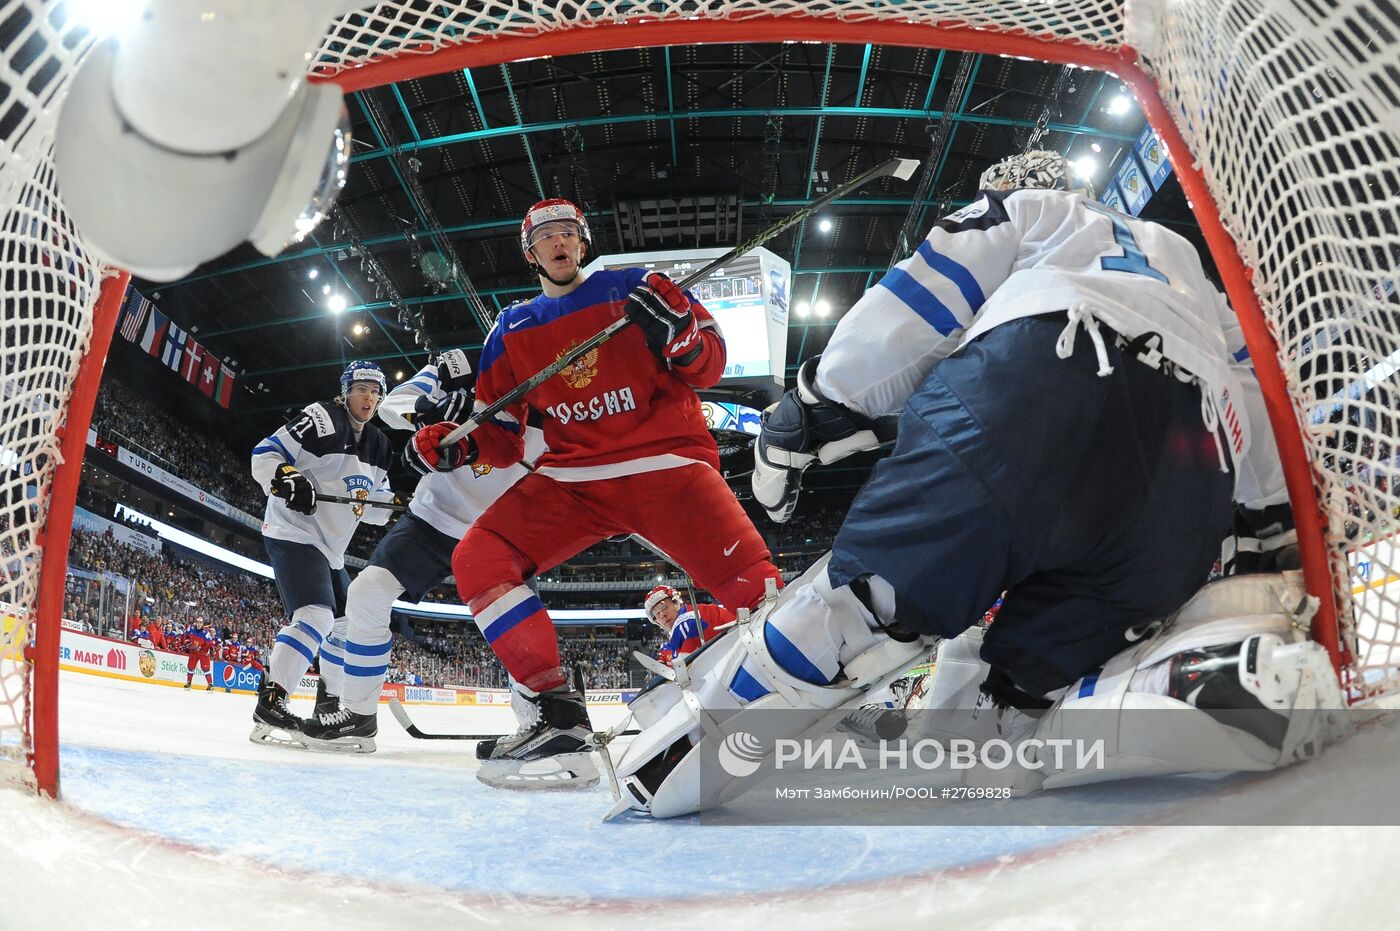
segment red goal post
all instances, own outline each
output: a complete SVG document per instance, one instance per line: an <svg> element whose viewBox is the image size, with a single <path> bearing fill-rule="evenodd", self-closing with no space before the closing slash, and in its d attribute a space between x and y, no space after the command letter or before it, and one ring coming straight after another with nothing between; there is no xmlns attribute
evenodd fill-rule
<svg viewBox="0 0 1400 931"><path fill-rule="evenodd" d="M1400 40L1389 0L1341 0L1324 6L1307 0L1136 0L1129 6L1108 0L577 0L432 0L381 3L333 23L311 66L312 76L353 90L454 69L583 52L718 42L876 43L1019 56L1110 71L1130 86L1166 147L1224 279L1265 392L1297 519L1308 591L1321 601L1311 633L1330 650L1355 699L1400 689L1400 563L1390 546L1400 508L1394 485L1400 329L1396 266L1400 264ZM88 261L51 180L54 109L77 62L92 44L55 0L18 0L4 16L0 112L0 266L5 277L7 335L42 319L26 347L6 339L0 462L11 466L6 503L33 491L37 504L25 528L0 527L5 559L19 568L0 581L0 596L33 644L27 664L0 650L0 761L52 794L57 788L56 677L67 541L82 444L121 289Z"/></svg>

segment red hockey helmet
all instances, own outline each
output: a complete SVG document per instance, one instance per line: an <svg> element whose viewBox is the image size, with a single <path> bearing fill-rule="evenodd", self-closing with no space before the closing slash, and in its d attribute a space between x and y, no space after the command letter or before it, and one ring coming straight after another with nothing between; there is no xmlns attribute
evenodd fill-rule
<svg viewBox="0 0 1400 931"><path fill-rule="evenodd" d="M540 201L531 207L522 221L520 236L522 249L528 261L530 248L540 236L539 229L546 224L557 222L571 222L578 227L579 235L586 244L591 243L591 236L587 222L582 211L570 201L556 198Z"/></svg>
<svg viewBox="0 0 1400 931"><path fill-rule="evenodd" d="M657 618L656 609L662 604L668 601L673 602L678 612L683 608L683 602L679 592L670 586L659 585L650 590L644 602L644 609L648 620L660 627L669 631Z"/></svg>

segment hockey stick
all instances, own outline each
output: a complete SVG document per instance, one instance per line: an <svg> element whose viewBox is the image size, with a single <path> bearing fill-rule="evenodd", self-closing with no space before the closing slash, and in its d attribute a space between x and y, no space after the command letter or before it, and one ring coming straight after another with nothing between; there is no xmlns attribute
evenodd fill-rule
<svg viewBox="0 0 1400 931"><path fill-rule="evenodd" d="M849 182L834 189L793 214L764 230L679 281L676 285L683 290L704 279L717 269L804 221L829 204L857 190L871 181L890 176L906 181L919 166L918 160L893 158L868 170ZM623 316L592 336L568 350L555 361L468 419L443 438L439 447L448 447L474 431L479 425L518 401L535 388L574 363L576 359L607 341L631 323L631 317Z"/></svg>
<svg viewBox="0 0 1400 931"><path fill-rule="evenodd" d="M486 734L427 733L418 728L408 714L406 709L398 699L390 699L389 705L391 712L406 732L413 738L428 740L482 740L502 737L507 735L494 733ZM639 734L637 730L622 731L618 736Z"/></svg>
<svg viewBox="0 0 1400 931"><path fill-rule="evenodd" d="M316 501L341 504L360 505L389 509L398 512L403 512L408 510L406 505L368 499L358 499L318 493L316 497Z"/></svg>

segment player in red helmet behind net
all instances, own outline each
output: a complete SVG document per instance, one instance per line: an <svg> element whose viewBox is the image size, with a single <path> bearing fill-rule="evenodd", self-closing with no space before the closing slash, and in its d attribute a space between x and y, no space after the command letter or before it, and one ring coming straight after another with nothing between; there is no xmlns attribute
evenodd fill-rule
<svg viewBox="0 0 1400 931"><path fill-rule="evenodd" d="M561 770L540 784L566 785L570 758L588 752L589 718L580 693L567 685L551 620L539 598L523 581L610 536L638 533L670 554L689 575L733 611L762 603L766 579L781 579L766 546L721 476L716 448L694 391L716 385L725 368L725 345L712 315L665 276L640 269L581 271L590 233L582 211L566 200L547 200L532 206L521 226L521 247L544 293L505 310L486 339L476 388L475 409L483 409L583 341L626 315L634 324L585 355L457 443L443 450L438 444L457 426L449 422L421 428L405 451L410 465L422 473L470 465L509 466L523 458L522 428L531 410L542 416L547 450L531 473L502 495L475 523L454 552L453 575L482 632L537 715L517 733L480 749L480 778L489 784L520 786L527 764L553 759Z"/></svg>
<svg viewBox="0 0 1400 931"><path fill-rule="evenodd" d="M676 659L692 653L715 636L719 627L735 621L735 614L717 604L696 604L687 608L679 592L670 586L658 585L648 593L643 606L649 620L671 636L658 652L658 660L668 666Z"/></svg>

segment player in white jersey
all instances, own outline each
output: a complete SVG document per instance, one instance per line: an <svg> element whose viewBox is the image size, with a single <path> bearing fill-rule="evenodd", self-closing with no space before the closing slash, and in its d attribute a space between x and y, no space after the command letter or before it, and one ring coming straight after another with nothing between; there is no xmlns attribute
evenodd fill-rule
<svg viewBox="0 0 1400 931"><path fill-rule="evenodd" d="M631 743L618 769L627 787L622 804L664 817L696 811L733 798L753 783L699 768L726 734L771 741L821 732L830 717L893 681L940 639L950 642L976 623L1004 590L1005 600L979 646L987 690L1002 707L1041 711L1064 694L1068 704L1094 696L1099 669L1114 672L1109 708L1133 707L1125 695L1152 693L1149 705L1182 709L1231 751L1189 757L1198 741L1164 741L1153 770L1261 768L1290 762L1311 742L1292 709L1334 703L1339 695L1325 654L1317 644L1293 642L1274 601L1256 596L1215 598L1161 642L1142 639L1202 587L1230 524L1233 497L1265 494L1259 482L1279 473L1266 422L1250 423L1238 362L1244 356L1238 323L1189 242L1159 225L1125 216L1071 190L1063 157L1046 152L1018 156L989 170L976 201L937 223L912 256L896 265L839 323L823 355L802 365L797 386L765 414L753 479L755 497L779 522L791 516L804 468L877 446L888 418L898 416L898 443L858 495L829 553L738 634L720 638L691 663L688 701L677 685L671 710ZM1262 729L1231 727L1227 716L1242 707L1272 717ZM764 712L790 708L786 734ZM1123 652L1137 640L1150 645L1140 654ZM1139 659L1153 671L1135 680Z"/></svg>
<svg viewBox="0 0 1400 931"><path fill-rule="evenodd" d="M301 719L291 713L287 699L319 652L326 694L318 695L318 705L328 711L340 689L339 674L343 666L343 634L333 633L336 625L344 626L343 614L349 579L344 567L344 552L360 522L387 524L390 509L317 500L323 494L366 500L391 501L394 497L386 481L392 453L387 439L371 421L388 385L380 368L372 362L351 362L341 375L341 395L331 402L310 404L294 419L254 446L251 468L254 479L269 492L263 528L264 541L289 622L278 633L259 693L251 739L255 742L300 742Z"/></svg>
<svg viewBox="0 0 1400 931"><path fill-rule="evenodd" d="M451 553L475 520L498 497L530 471L524 462L503 469L472 465L446 473L431 472L420 481L407 512L378 544L367 566L349 586L345 615L347 620L343 687L338 708L305 723L302 734L321 745L371 753L377 731L377 705L390 658L392 602L402 596L413 602L451 575ZM391 392L379 408L379 419L392 430L415 430L428 424L457 419L471 407L474 372L466 352L451 349ZM540 430L526 428L526 461L533 461L545 449Z"/></svg>

